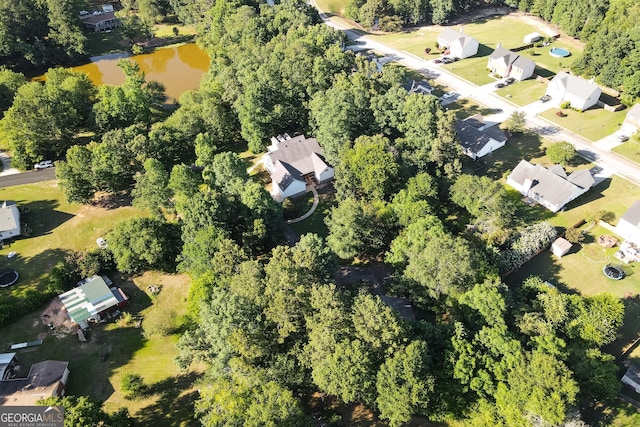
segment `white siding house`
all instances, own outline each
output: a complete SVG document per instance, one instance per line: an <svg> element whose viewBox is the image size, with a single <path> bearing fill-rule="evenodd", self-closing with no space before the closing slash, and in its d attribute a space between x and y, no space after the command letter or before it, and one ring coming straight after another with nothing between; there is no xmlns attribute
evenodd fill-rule
<svg viewBox="0 0 640 427"><path fill-rule="evenodd" d="M450 52L447 54L453 57L466 58L477 54L479 46L478 41L472 37L465 34L463 32L454 30L450 28L446 28L438 37L437 42L441 49L445 48Z"/></svg>
<svg viewBox="0 0 640 427"><path fill-rule="evenodd" d="M597 104L602 91L593 81L589 81L579 77L570 74L566 72L560 72L551 80L545 94L551 96L552 100L558 105L568 101L574 109L585 110Z"/></svg>
<svg viewBox="0 0 640 427"><path fill-rule="evenodd" d="M20 212L15 202L11 201L5 201L0 206L0 239L7 239L21 235L20 216Z"/></svg>

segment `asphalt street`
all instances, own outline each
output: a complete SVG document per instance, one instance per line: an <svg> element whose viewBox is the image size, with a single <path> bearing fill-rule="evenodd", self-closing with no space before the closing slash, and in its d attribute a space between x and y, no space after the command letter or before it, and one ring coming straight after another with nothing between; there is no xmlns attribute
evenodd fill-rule
<svg viewBox="0 0 640 427"><path fill-rule="evenodd" d="M50 168L39 171L31 171L13 174L2 176L0 176L0 188L3 188L12 186L25 184L56 179L55 174L55 168Z"/></svg>

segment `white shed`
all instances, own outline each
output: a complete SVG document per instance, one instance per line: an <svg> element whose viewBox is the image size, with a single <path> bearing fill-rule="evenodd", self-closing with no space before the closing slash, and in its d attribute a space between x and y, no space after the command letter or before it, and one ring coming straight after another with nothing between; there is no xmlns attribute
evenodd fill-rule
<svg viewBox="0 0 640 427"><path fill-rule="evenodd" d="M534 32L524 36L523 41L524 44L528 44L533 43L541 39L542 37L539 33L535 32Z"/></svg>
<svg viewBox="0 0 640 427"><path fill-rule="evenodd" d="M559 258L568 253L571 249L573 245L567 240L561 237L559 237L552 243L550 251Z"/></svg>

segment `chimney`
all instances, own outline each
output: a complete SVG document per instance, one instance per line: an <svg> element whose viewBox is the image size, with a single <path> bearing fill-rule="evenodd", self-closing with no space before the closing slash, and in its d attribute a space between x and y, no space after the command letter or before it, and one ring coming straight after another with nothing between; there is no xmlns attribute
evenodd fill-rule
<svg viewBox="0 0 640 427"><path fill-rule="evenodd" d="M497 44L496 49L496 50L500 48L501 46L501 42Z"/></svg>

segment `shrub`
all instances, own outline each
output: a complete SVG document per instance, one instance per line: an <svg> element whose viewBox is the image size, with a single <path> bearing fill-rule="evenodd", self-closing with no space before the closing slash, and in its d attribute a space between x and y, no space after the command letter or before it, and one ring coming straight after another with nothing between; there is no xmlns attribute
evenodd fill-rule
<svg viewBox="0 0 640 427"><path fill-rule="evenodd" d="M133 55L138 55L143 53L144 51L143 47L137 44L133 44L131 48L131 51Z"/></svg>
<svg viewBox="0 0 640 427"><path fill-rule="evenodd" d="M527 227L519 233L519 235L512 243L508 249L500 253L498 258L498 262L501 272L505 273L516 269L520 267L543 249L551 244L553 240L557 237L557 232L553 226L547 222L541 222Z"/></svg>
<svg viewBox="0 0 640 427"><path fill-rule="evenodd" d="M602 210L596 211L588 212L585 217L585 222L596 222L601 220L608 223L612 223L616 217L614 213L610 211Z"/></svg>
<svg viewBox="0 0 640 427"><path fill-rule="evenodd" d="M571 243L578 243L584 240L584 235L582 231L576 228L572 227L569 227L565 232L565 239Z"/></svg>
<svg viewBox="0 0 640 427"><path fill-rule="evenodd" d="M140 375L128 373L122 377L121 382L121 390L125 398L129 400L136 400L144 397L148 390L148 387L144 383L143 379Z"/></svg>
<svg viewBox="0 0 640 427"><path fill-rule="evenodd" d="M567 101L563 102L560 106L560 108L564 109L568 109L571 105L570 101Z"/></svg>
<svg viewBox="0 0 640 427"><path fill-rule="evenodd" d="M551 144L546 150L546 154L551 162L555 164L568 165L576 156L576 152L575 147L571 144L567 142L562 141Z"/></svg>

